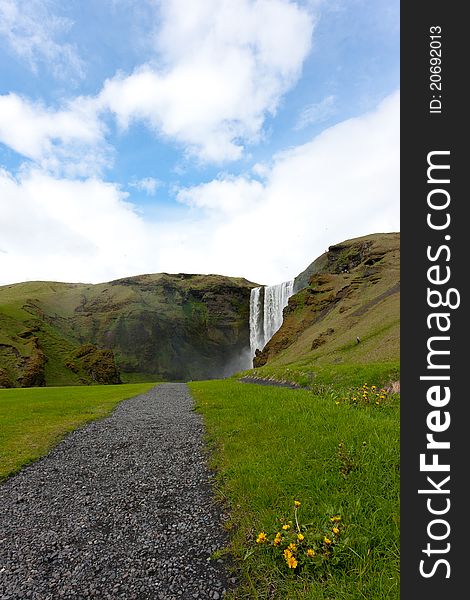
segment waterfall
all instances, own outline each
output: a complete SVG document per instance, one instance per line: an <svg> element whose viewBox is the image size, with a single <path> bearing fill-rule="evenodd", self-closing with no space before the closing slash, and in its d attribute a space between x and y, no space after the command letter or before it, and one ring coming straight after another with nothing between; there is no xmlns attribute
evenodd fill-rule
<svg viewBox="0 0 470 600"><path fill-rule="evenodd" d="M254 356L256 349L262 350L265 345L282 325L283 317L283 310L287 304L289 298L293 293L294 280L271 286L265 286L251 289L250 298L250 347L252 356Z"/></svg>
<svg viewBox="0 0 470 600"><path fill-rule="evenodd" d="M250 344L251 354L253 358L256 349L262 349L264 346L263 310L262 299L264 296L262 287L258 287L251 290L250 299Z"/></svg>

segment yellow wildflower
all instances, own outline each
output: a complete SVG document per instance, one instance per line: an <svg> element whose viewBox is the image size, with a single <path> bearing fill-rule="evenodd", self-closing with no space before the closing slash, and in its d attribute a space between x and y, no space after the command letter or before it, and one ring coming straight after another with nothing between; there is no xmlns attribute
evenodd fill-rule
<svg viewBox="0 0 470 600"><path fill-rule="evenodd" d="M333 529L332 530L335 535L339 534L339 529L337 527L333 527Z"/></svg>
<svg viewBox="0 0 470 600"><path fill-rule="evenodd" d="M277 546L280 544L281 540L281 534L282 533L278 532L275 537L273 543L276 547Z"/></svg>
<svg viewBox="0 0 470 600"><path fill-rule="evenodd" d="M327 537L325 535L324 542L324 543L328 545L331 544L331 540Z"/></svg>
<svg viewBox="0 0 470 600"><path fill-rule="evenodd" d="M338 522L342 519L341 518L340 516L334 516L329 519L333 522Z"/></svg>
<svg viewBox="0 0 470 600"><path fill-rule="evenodd" d="M295 569L296 568L298 563L294 556L290 556L287 560L287 564L289 568Z"/></svg>
<svg viewBox="0 0 470 600"><path fill-rule="evenodd" d="M293 543L291 543L288 547L289 550L293 552L295 552L297 549L296 545Z"/></svg>
<svg viewBox="0 0 470 600"><path fill-rule="evenodd" d="M290 527L290 525L288 524L284 524L282 527L283 530L288 530Z"/></svg>
<svg viewBox="0 0 470 600"><path fill-rule="evenodd" d="M311 548L310 547L307 551L307 555L310 557L316 556L315 555L315 551Z"/></svg>
<svg viewBox="0 0 470 600"><path fill-rule="evenodd" d="M297 500L295 500L294 503L295 507L297 508L301 506L301 502Z"/></svg>
<svg viewBox="0 0 470 600"><path fill-rule="evenodd" d="M289 549L285 549L283 553L286 560L287 560L292 556L292 552Z"/></svg>
<svg viewBox="0 0 470 600"><path fill-rule="evenodd" d="M298 533L297 535L297 539L300 541L302 541L304 539L304 535L302 533Z"/></svg>
<svg viewBox="0 0 470 600"><path fill-rule="evenodd" d="M258 544L266 542L267 538L266 534L264 532L260 532L258 535L257 540L256 538L256 543L258 543Z"/></svg>

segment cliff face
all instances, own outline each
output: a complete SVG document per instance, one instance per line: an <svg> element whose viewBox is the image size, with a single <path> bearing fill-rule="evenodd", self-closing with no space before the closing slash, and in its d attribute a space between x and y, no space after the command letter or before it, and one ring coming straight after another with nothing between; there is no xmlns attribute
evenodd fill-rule
<svg viewBox="0 0 470 600"><path fill-rule="evenodd" d="M120 372L123 379L163 379L182 380L223 376L246 366L249 343L249 290L256 285L242 279L215 275L155 274L127 278L95 285L36 282L0 287L0 384L31 385L107 382L118 382ZM36 369L39 379L25 379L29 365L40 363L39 357L43 363ZM81 354L84 347L89 351Z"/></svg>
<svg viewBox="0 0 470 600"><path fill-rule="evenodd" d="M399 359L399 307L400 285L399 258L399 233L385 234L374 234L346 241L332 246L295 279L294 288L295 293L284 310L284 319L281 327L254 360L254 368L269 364L285 364L300 360L334 362L363 362Z"/></svg>

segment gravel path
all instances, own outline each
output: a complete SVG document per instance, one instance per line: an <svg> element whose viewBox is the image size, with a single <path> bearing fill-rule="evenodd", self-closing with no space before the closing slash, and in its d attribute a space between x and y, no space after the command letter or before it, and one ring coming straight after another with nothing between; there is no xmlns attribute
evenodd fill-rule
<svg viewBox="0 0 470 600"><path fill-rule="evenodd" d="M203 457L203 427L201 417L192 410L193 401L185 384L161 384L147 393L122 402L110 416L73 432L44 458L26 468L0 486L0 600L99 599L151 600L194 599L219 599L237 581L228 577L222 560L209 560L210 554L228 541L221 526L223 518L211 495L211 477Z"/></svg>

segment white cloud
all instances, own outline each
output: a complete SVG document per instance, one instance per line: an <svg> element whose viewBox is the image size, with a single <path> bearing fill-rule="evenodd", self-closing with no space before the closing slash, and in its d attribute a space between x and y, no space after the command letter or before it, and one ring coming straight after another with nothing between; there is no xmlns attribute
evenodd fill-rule
<svg viewBox="0 0 470 600"><path fill-rule="evenodd" d="M199 230L206 230L202 250L192 249L189 260L211 265L212 270L241 275L261 283L276 283L294 277L329 246L349 238L376 232L399 231L399 93L386 98L374 112L346 121L326 130L310 142L277 155L269 172L263 171L264 183L244 177L228 177L181 191L178 197L189 205L204 208L206 215L199 224ZM179 256L180 265L184 265L184 256Z"/></svg>
<svg viewBox="0 0 470 600"><path fill-rule="evenodd" d="M145 123L156 135L180 144L186 153L204 161L219 163L241 158L245 145L260 140L266 115L275 113L283 95L298 80L303 62L309 52L313 25L312 15L289 0L170 0L161 4L155 41L156 59L140 66L130 75L119 74L105 82L97 97L78 97L58 108L45 107L12 93L0 97L0 141L45 169L57 175L84 176L96 174L109 165L110 148L105 145L104 117L110 110L123 130L136 120ZM68 21L52 16L52 2L15 3L10 0L0 0L0 15L4 17L0 30L17 53L29 59L34 67L39 56L59 66L59 57L67 61L72 49L54 42L54 33L70 25Z"/></svg>
<svg viewBox="0 0 470 600"><path fill-rule="evenodd" d="M71 175L89 175L100 171L107 163L107 150L104 141L104 127L97 117L93 101L85 98L77 98L63 109L53 110L45 107L38 103L33 103L13 93L0 96L0 142L8 146L18 153L34 161L44 169L57 173L65 172Z"/></svg>
<svg viewBox="0 0 470 600"><path fill-rule="evenodd" d="M11 51L22 59L26 61L33 72L37 73L39 64L47 67L55 77L64 78L74 76L81 78L85 75L84 64L77 52L76 48L69 43L61 43L57 39L69 30L73 23L68 19L54 15L55 4L54 0L0 0L0 37L4 38Z"/></svg>
<svg viewBox="0 0 470 600"><path fill-rule="evenodd" d="M4 171L0 171L0 197L2 217L0 228L3 253L0 257L0 271L2 281L17 281L35 279L73 281L91 281L108 280L113 277L139 271L145 263L142 259L146 251L147 230L143 222L126 200L127 194L121 192L117 186L93 179L83 181L54 178L37 170L22 173L18 180Z"/></svg>
<svg viewBox="0 0 470 600"><path fill-rule="evenodd" d="M312 124L320 123L325 121L334 114L335 110L336 97L333 95L329 95L322 99L319 103L308 104L302 111L294 128L295 130L300 130Z"/></svg>
<svg viewBox="0 0 470 600"><path fill-rule="evenodd" d="M127 127L133 120L143 120L159 134L177 141L191 154L205 161L221 162L241 158L245 144L258 140L267 114L274 114L282 96L298 80L303 62L310 49L313 21L311 14L289 0L206 0L200 3L189 0L161 2L160 25L155 37L155 44L159 59L142 66L129 76L120 75L106 82L98 100L101 108L111 110L122 127Z"/></svg>
<svg viewBox="0 0 470 600"><path fill-rule="evenodd" d="M152 272L218 273L245 277L259 283L277 283L294 277L330 245L352 237L380 231L397 231L399 227L399 96L397 92L384 101L374 112L346 121L328 129L308 143L277 155L270 168L264 167L262 182L248 176L226 176L199 186L178 190L182 215L151 223L136 214L128 196L115 185L94 179L82 181L55 178L35 170L25 172L17 179L0 170L0 240L0 277L2 283L32 279L99 282L127 275Z"/></svg>
<svg viewBox="0 0 470 600"><path fill-rule="evenodd" d="M177 194L177 200L182 203L193 208L204 209L211 215L221 215L237 214L244 210L250 211L263 199L264 189L263 185L258 181L248 179L244 177L234 177L226 175L225 177L214 180L206 184L201 184L192 188L179 190Z"/></svg>

